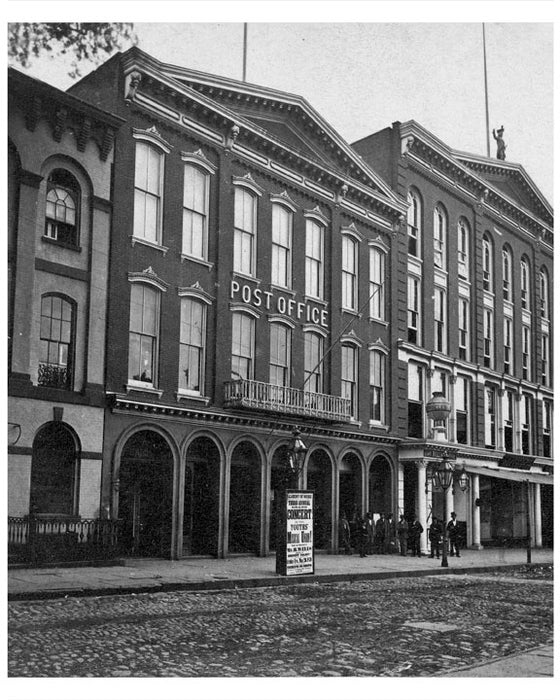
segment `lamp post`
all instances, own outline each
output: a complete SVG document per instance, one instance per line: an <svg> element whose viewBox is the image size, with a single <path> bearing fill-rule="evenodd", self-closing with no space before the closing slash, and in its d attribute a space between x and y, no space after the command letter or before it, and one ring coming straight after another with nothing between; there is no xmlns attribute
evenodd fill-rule
<svg viewBox="0 0 560 700"><path fill-rule="evenodd" d="M444 453L440 462L434 464L429 467L430 471L429 478L443 491L443 531L442 554L441 567L448 567L447 506L447 491L453 484L455 479L463 492L468 486L468 478L464 465L458 475L448 454ZM426 413L434 422L434 440L447 443L446 421L451 411L451 406L449 402L441 392L435 392L426 405Z"/></svg>
<svg viewBox="0 0 560 700"><path fill-rule="evenodd" d="M287 449L289 469L293 473L299 476L303 468L304 459L308 449L300 436L301 432L298 428L294 428L292 432L292 440Z"/></svg>

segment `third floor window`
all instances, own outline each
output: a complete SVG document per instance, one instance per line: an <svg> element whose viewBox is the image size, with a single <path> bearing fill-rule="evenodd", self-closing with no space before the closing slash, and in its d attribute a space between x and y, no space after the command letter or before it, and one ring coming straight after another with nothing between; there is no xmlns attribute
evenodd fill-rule
<svg viewBox="0 0 560 700"><path fill-rule="evenodd" d="M272 259L271 282L276 285L287 288L291 288L292 256L292 239L293 217L292 212L285 207L277 204L272 204Z"/></svg>
<svg viewBox="0 0 560 700"><path fill-rule="evenodd" d="M135 180L134 221L133 237L153 243L161 244L162 218L163 174L164 155L160 150L144 142L136 142Z"/></svg>
<svg viewBox="0 0 560 700"><path fill-rule="evenodd" d="M350 236L344 235L342 238L342 306L344 309L357 310L358 303L357 298L357 264L358 244L356 240Z"/></svg>

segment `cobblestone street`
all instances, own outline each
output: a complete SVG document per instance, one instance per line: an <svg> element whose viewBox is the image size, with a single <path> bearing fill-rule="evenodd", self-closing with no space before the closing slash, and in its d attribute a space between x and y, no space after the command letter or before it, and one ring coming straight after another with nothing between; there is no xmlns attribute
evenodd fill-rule
<svg viewBox="0 0 560 700"><path fill-rule="evenodd" d="M553 581L529 579L523 577L455 574L447 576L293 586L197 593L180 592L63 599L51 601L9 603L8 674L12 677L166 677L377 676L393 677L436 676L552 641Z"/></svg>

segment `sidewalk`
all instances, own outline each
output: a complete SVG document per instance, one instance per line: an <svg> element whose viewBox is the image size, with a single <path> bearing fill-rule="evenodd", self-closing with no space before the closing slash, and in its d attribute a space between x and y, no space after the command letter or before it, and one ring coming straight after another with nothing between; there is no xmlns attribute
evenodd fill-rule
<svg viewBox="0 0 560 700"><path fill-rule="evenodd" d="M552 643L531 650L508 656L498 660L472 666L453 673L445 674L445 677L449 677L508 678L534 678L553 677L553 669L554 653Z"/></svg>
<svg viewBox="0 0 560 700"><path fill-rule="evenodd" d="M138 559L122 560L114 566L22 569L8 569L8 600L50 599L67 596L86 596L178 590L200 591L230 588L290 585L297 583L311 583L391 578L405 576L438 575L457 572L474 573L523 565L527 562L525 549L488 549L484 550L465 550L459 558L449 557L449 568L442 568L440 560L427 557L415 558L396 555L371 555L364 559L358 556L318 554L315 558L315 573L311 575L286 577L275 574L275 557L235 556L227 559L193 558L177 561L153 559ZM553 564L553 550L532 551L532 564Z"/></svg>

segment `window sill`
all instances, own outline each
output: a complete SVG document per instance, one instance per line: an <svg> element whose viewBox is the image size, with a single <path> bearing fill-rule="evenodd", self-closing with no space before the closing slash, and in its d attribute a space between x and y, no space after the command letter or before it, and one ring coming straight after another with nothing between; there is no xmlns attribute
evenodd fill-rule
<svg viewBox="0 0 560 700"><path fill-rule="evenodd" d="M383 423L378 422L371 420L369 420L369 427L372 428L381 430L385 432L389 432L389 426Z"/></svg>
<svg viewBox="0 0 560 700"><path fill-rule="evenodd" d="M125 385L126 387L127 393L132 391L148 393L157 395L159 399L163 395L163 391L156 388L151 384L137 381L133 380L129 380L129 382Z"/></svg>
<svg viewBox="0 0 560 700"><path fill-rule="evenodd" d="M318 304L323 306L327 308L328 304L324 299L310 295L304 295L305 302Z"/></svg>
<svg viewBox="0 0 560 700"><path fill-rule="evenodd" d="M246 280L253 282L257 284L261 284L261 280L254 276L247 273L237 271L233 270L232 273L233 277L239 277Z"/></svg>
<svg viewBox="0 0 560 700"><path fill-rule="evenodd" d="M290 287L286 287L277 284L271 283L270 285L270 289L287 294L291 296L295 296L296 292L292 289Z"/></svg>
<svg viewBox="0 0 560 700"><path fill-rule="evenodd" d="M187 261L196 263L206 267L211 270L214 266L214 263L210 262L207 260L193 256L181 252L181 262Z"/></svg>
<svg viewBox="0 0 560 700"><path fill-rule="evenodd" d="M199 393L192 393L185 390L181 390L179 389L176 393L176 400L180 401L183 400L190 400L202 403L207 406L210 402L210 398L202 395Z"/></svg>
<svg viewBox="0 0 560 700"><path fill-rule="evenodd" d="M67 243L43 235L40 239L45 242L52 245L66 249L71 251L80 253L82 250L81 246L75 244Z"/></svg>
<svg viewBox="0 0 560 700"><path fill-rule="evenodd" d="M343 307L340 308L341 313L347 313L354 316L358 317L360 316L359 312L355 309L354 309Z"/></svg>
<svg viewBox="0 0 560 700"><path fill-rule="evenodd" d="M385 327L387 327L389 326L389 322L384 320L372 317L369 317L369 321L372 323L376 323Z"/></svg>
<svg viewBox="0 0 560 700"><path fill-rule="evenodd" d="M165 256L169 249L166 247L160 244L133 236L131 236L131 244L133 248L137 244L145 245L145 246L156 249L162 252L164 256Z"/></svg>

